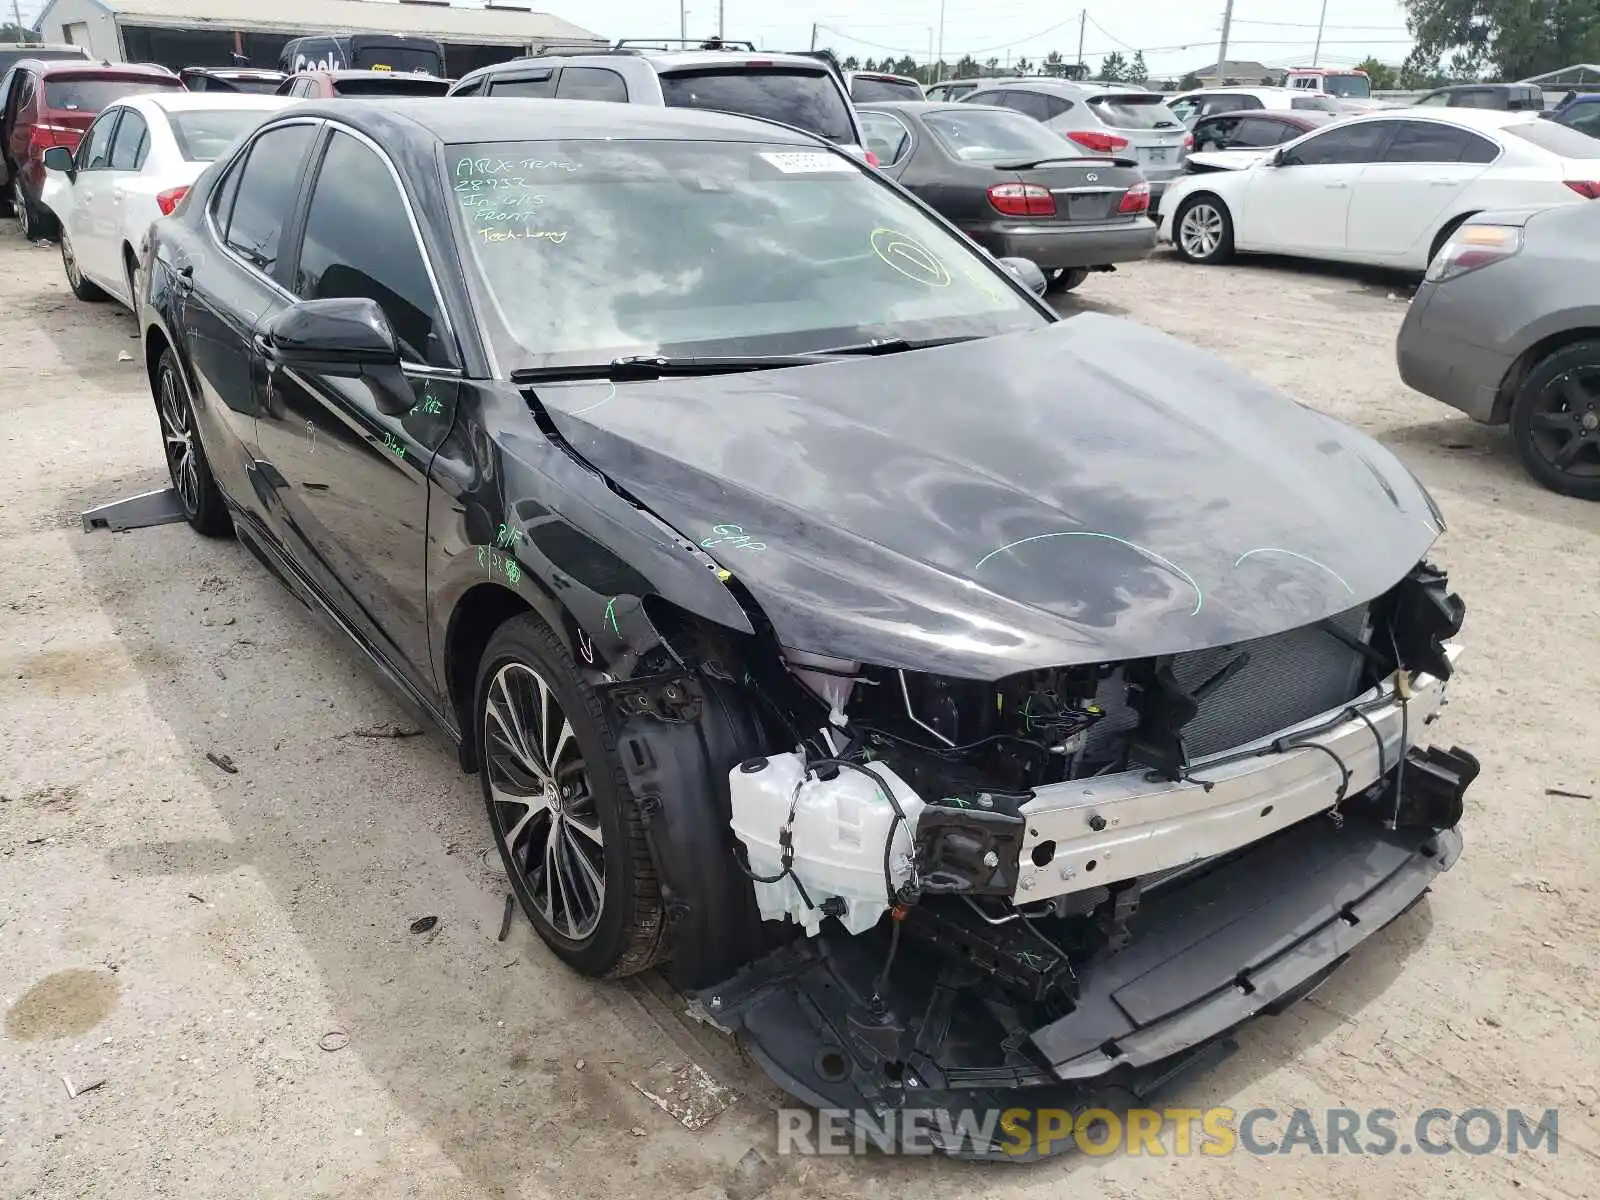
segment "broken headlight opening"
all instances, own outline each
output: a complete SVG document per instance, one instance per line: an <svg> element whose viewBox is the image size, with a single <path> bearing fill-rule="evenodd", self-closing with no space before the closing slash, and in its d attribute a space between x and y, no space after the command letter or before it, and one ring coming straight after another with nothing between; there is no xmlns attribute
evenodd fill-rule
<svg viewBox="0 0 1600 1200"><path fill-rule="evenodd" d="M785 655L785 711L795 748L747 760L730 773L731 827L763 921L782 923L788 939L698 997L789 1093L816 1106L870 1112L896 1106L1003 1107L1011 1103L1083 1108L1145 1101L1252 1015L1277 1011L1318 985L1360 941L1407 909L1458 856L1464 793L1479 771L1471 754L1416 744L1444 706L1464 610L1442 573L1422 564L1382 597L1321 622L1255 641L1152 659L1030 672L995 682L938 677L801 654ZM951 1153L986 1155L998 1148L951 1144Z"/></svg>

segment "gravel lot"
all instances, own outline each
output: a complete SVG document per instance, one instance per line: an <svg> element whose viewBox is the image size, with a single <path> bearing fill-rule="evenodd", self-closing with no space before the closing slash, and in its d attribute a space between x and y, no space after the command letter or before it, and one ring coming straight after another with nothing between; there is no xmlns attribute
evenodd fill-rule
<svg viewBox="0 0 1600 1200"><path fill-rule="evenodd" d="M1469 606L1465 664L1439 737L1476 750L1485 772L1469 797L1466 856L1426 901L1370 942L1312 999L1246 1029L1228 1062L1182 1081L1172 1103L1194 1106L1392 1108L1403 1129L1425 1108L1560 1110L1560 1153L1486 1156L1068 1157L1033 1167L978 1167L944 1160L801 1159L776 1154L775 1090L719 1036L688 1020L660 980L596 986L560 970L519 917L507 942L497 942L504 891L476 787L429 738L361 736L409 724L359 661L235 544L203 541L180 524L122 535L80 532L82 508L166 484L132 318L70 297L55 249L22 243L9 222L0 236L0 467L11 482L0 502L0 982L0 1196L13 1197L614 1197L1095 1196L1580 1196L1600 1194L1600 958L1595 801L1548 795L1549 787L1600 795L1592 733L1600 687L1600 508L1546 494L1522 476L1503 432L1479 429L1400 385L1391 350L1410 289L1404 280L1275 262L1206 271L1164 257L1087 282L1076 305L1144 320L1197 343L1391 445L1434 491L1452 524L1438 554ZM699 1133L687 1130L632 1085L691 1059L735 1093L733 1105ZM69 1099L62 1077L103 1086Z"/></svg>

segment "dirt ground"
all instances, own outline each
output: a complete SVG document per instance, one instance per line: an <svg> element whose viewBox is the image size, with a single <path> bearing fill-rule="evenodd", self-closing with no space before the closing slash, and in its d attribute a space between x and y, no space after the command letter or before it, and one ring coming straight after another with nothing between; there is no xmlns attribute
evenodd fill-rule
<svg viewBox="0 0 1600 1200"><path fill-rule="evenodd" d="M233 543L202 540L179 524L121 535L81 532L83 508L165 484L157 431L129 315L70 297L55 248L26 245L7 222L0 246L0 774L0 1196L378 1198L697 1197L1127 1197L1586 1196L1600 1193L1600 931L1596 801L1549 794L1550 787L1600 796L1592 733L1600 682L1600 507L1548 495L1522 476L1503 432L1480 429L1400 385L1391 350L1410 289L1404 280L1278 262L1199 270L1165 257L1087 282L1076 306L1130 316L1191 340L1391 445L1434 492L1452 525L1437 554L1470 607L1462 672L1438 737L1476 750L1485 769L1469 798L1466 856L1425 902L1368 943L1309 1001L1246 1028L1230 1060L1182 1081L1172 1102L1191 1106L1392 1108L1406 1123L1425 1108L1559 1110L1560 1151L1507 1156L1071 1156L1027 1168L906 1159L779 1156L773 1088L718 1034L681 1016L682 1003L655 977L597 986L560 969L520 918L498 943L504 890L476 787L429 738L361 736L408 723L359 660ZM633 1084L692 1059L735 1094L731 1107L696 1133L650 1103Z"/></svg>

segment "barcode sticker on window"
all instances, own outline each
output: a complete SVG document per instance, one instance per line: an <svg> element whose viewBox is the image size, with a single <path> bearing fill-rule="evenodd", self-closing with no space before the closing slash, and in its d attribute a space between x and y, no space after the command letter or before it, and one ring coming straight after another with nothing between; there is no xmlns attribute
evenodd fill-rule
<svg viewBox="0 0 1600 1200"><path fill-rule="evenodd" d="M832 154L808 152L768 152L758 155L782 173L791 174L850 172L852 168L849 163Z"/></svg>

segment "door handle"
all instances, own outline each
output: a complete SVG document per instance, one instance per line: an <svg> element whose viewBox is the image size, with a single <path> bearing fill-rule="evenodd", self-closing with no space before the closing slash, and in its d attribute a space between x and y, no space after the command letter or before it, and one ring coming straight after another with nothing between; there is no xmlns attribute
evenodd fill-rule
<svg viewBox="0 0 1600 1200"><path fill-rule="evenodd" d="M1430 185L1436 187L1454 187L1458 186L1458 181L1449 179L1435 179L1430 181Z"/></svg>
<svg viewBox="0 0 1600 1200"><path fill-rule="evenodd" d="M261 333L255 333L252 337L252 346L256 353L262 357L270 371L277 368L279 361L278 356L272 343L266 335Z"/></svg>
<svg viewBox="0 0 1600 1200"><path fill-rule="evenodd" d="M1326 188L1330 190L1340 190L1347 189L1349 185L1345 182L1332 182L1325 185Z"/></svg>

